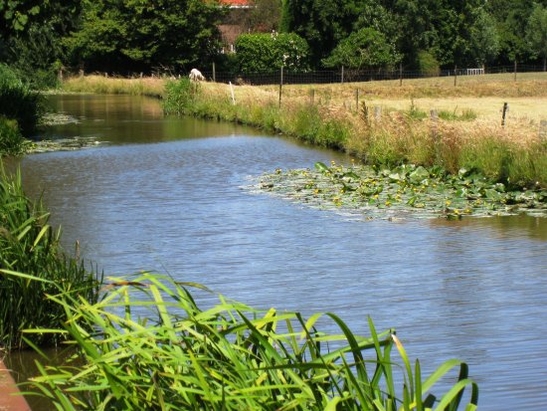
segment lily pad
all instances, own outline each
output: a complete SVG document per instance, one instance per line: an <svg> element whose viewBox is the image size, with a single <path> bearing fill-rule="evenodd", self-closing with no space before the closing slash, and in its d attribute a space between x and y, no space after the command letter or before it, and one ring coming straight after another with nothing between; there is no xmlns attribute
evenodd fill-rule
<svg viewBox="0 0 547 411"><path fill-rule="evenodd" d="M254 191L277 196L309 206L367 219L388 218L436 218L459 219L465 216L482 217L496 215L512 215L524 213L547 216L547 191L542 190L521 192L506 192L503 184L489 182L479 175L470 176L466 169L455 175L450 175L436 168L429 170L423 166L404 165L391 170L378 170L369 166L345 166L333 164L329 167L322 163L317 163L314 170L307 169L279 170L254 178L251 187Z"/></svg>

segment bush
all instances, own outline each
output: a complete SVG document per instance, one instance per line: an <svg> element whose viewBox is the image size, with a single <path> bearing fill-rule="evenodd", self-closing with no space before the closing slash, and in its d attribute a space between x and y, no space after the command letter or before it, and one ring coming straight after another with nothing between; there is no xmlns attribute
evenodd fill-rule
<svg viewBox="0 0 547 411"><path fill-rule="evenodd" d="M260 34L246 34L239 36L236 41L235 46L237 51L236 55L240 72L243 73L270 73L281 68L281 66L294 71L306 71L309 67L308 57L309 55L309 48L307 42L295 33L282 33L264 34Z"/></svg>
<svg viewBox="0 0 547 411"><path fill-rule="evenodd" d="M166 95L163 104L163 110L165 114L172 115L186 115L193 112L193 106L200 91L200 87L199 83L190 81L187 77L183 77L177 81L169 81L166 85Z"/></svg>
<svg viewBox="0 0 547 411"><path fill-rule="evenodd" d="M21 134L16 121L7 119L4 117L0 116L0 157L4 155L12 155L14 156L23 154L26 147L26 141Z"/></svg>
<svg viewBox="0 0 547 411"><path fill-rule="evenodd" d="M16 120L23 136L28 137L34 132L44 110L44 101L42 97L38 92L34 91L26 84L25 84L13 70L4 64L0 64L0 115L10 119Z"/></svg>
<svg viewBox="0 0 547 411"><path fill-rule="evenodd" d="M440 72L440 68L439 63L433 54L427 51L419 51L417 56L418 64L418 68L421 74L427 77L432 77L439 76Z"/></svg>

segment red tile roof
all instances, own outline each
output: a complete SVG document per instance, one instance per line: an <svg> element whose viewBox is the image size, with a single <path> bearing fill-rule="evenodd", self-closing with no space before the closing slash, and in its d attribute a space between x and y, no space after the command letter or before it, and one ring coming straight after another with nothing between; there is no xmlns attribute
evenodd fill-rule
<svg viewBox="0 0 547 411"><path fill-rule="evenodd" d="M231 7L250 7L251 5L251 1L249 0L220 0L220 3Z"/></svg>

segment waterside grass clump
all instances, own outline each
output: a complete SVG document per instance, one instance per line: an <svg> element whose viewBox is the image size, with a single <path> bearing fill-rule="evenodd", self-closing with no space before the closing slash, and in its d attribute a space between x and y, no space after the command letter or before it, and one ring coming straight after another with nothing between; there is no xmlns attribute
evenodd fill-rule
<svg viewBox="0 0 547 411"><path fill-rule="evenodd" d="M50 345L59 343L59 335L43 333L24 334L24 330L38 328L60 327L66 318L64 310L45 296L61 292L77 295L88 301L97 301L100 284L100 277L84 268L82 261L77 257L72 257L63 252L60 247L60 230L55 230L48 222L49 216L40 203L31 201L23 192L20 173L13 175L7 173L3 165L0 166L0 349L8 350L25 347L29 343L37 345ZM25 275L13 276L14 272L26 273Z"/></svg>
<svg viewBox="0 0 547 411"><path fill-rule="evenodd" d="M100 302L92 304L74 295L63 293L50 298L66 311L67 320L62 329L48 331L65 334L77 344L78 351L67 365L54 367L39 366L41 374L28 383L35 393L48 397L59 410L253 410L456 410L461 404L467 410L475 410L478 402L478 386L469 378L467 364L449 359L427 378L422 378L420 361L411 362L403 346L393 330L377 333L369 318L370 337L355 335L339 317L332 313L316 314L305 320L299 313L257 310L220 296L217 304L207 309L199 308L189 289L197 290L195 284L181 283L157 274L144 273L130 279L111 279ZM333 334L321 332L320 324L330 324L338 331ZM391 355L395 346L398 359ZM452 375L454 383L447 382Z"/></svg>

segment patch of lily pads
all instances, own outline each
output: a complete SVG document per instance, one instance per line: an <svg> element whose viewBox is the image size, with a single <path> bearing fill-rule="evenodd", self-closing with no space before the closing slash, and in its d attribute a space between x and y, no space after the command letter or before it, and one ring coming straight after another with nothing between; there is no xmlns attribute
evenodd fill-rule
<svg viewBox="0 0 547 411"><path fill-rule="evenodd" d="M29 141L27 147L26 153L41 153L59 151L70 151L93 147L96 147L105 143L100 141L95 137L86 137L77 136L69 138L59 138Z"/></svg>
<svg viewBox="0 0 547 411"><path fill-rule="evenodd" d="M317 162L314 169L277 170L258 177L254 182L253 187L256 191L264 192L313 207L329 210L334 210L345 215L367 219L420 218L436 218L459 219L465 216L481 217L515 215L524 213L536 216L547 216L547 190L533 189L518 191L508 190L504 184L491 182L472 170L461 169L457 175L449 174L440 167L427 168L413 165L403 165L393 169L386 169L369 166L344 166L333 163L329 166L321 162Z"/></svg>

